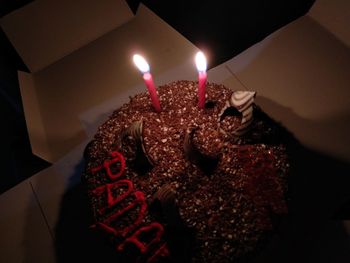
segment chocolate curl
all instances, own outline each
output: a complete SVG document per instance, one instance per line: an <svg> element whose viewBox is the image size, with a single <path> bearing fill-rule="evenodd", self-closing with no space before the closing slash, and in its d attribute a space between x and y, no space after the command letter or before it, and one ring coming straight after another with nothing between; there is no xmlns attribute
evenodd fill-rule
<svg viewBox="0 0 350 263"><path fill-rule="evenodd" d="M195 128L189 131L186 132L184 140L184 150L186 158L191 162L199 166L202 171L207 174L211 174L216 168L219 161L219 157L212 157L204 154L200 152L194 144L193 142L193 138L194 132L199 128Z"/></svg>
<svg viewBox="0 0 350 263"><path fill-rule="evenodd" d="M166 184L161 186L158 190L153 196L150 203L150 208L154 211L160 213L163 219L167 222L166 226L166 230L167 244L174 259L174 262L190 262L191 248L193 247L195 234L194 230L187 227L184 223L179 212L179 209L176 202L176 193L173 189L170 184Z"/></svg>
<svg viewBox="0 0 350 263"><path fill-rule="evenodd" d="M134 163L136 169L142 174L147 173L153 166L153 162L149 157L145 149L143 139L143 120L139 121L134 121L129 127L124 130L121 134L119 142L120 148L126 151L126 157Z"/></svg>
<svg viewBox="0 0 350 263"><path fill-rule="evenodd" d="M256 92L248 91L236 91L232 93L232 94L230 99L226 102L226 104L219 115L219 128L221 122L225 116L230 115L241 115L241 125L233 131L233 136L238 137L243 135L250 130L251 123L253 122L253 111L254 99L256 95ZM220 128L220 132L224 134L228 134L224 130ZM233 114L236 112L237 114Z"/></svg>
<svg viewBox="0 0 350 263"><path fill-rule="evenodd" d="M166 184L162 186L158 189L158 190L153 196L151 200L151 206L159 206L157 207L165 218L167 222L170 226L177 226L182 225L181 219L180 216L177 205L176 204L176 194L174 190L172 188L170 184Z"/></svg>

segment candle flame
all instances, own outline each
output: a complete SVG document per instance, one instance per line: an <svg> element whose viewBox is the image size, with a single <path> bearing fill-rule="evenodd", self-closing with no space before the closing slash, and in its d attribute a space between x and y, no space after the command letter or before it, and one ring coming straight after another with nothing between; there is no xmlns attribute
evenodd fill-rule
<svg viewBox="0 0 350 263"><path fill-rule="evenodd" d="M136 53L133 57L133 59L134 63L137 67L142 73L146 73L150 71L150 69L149 65L145 59L141 56L137 54Z"/></svg>
<svg viewBox="0 0 350 263"><path fill-rule="evenodd" d="M196 65L198 71L203 72L205 72L207 68L207 64L206 59L203 53L204 52L198 52L195 57L195 61Z"/></svg>

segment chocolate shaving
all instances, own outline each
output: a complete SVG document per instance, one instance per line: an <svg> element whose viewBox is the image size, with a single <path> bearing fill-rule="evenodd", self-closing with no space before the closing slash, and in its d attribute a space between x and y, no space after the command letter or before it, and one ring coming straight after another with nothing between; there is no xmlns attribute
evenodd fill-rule
<svg viewBox="0 0 350 263"><path fill-rule="evenodd" d="M151 199L150 205L156 208L161 215L162 216L163 216L168 225L173 226L183 225L182 224L177 205L176 204L176 196L175 192L169 184L168 184L161 186L158 190L153 196L152 201Z"/></svg>
<svg viewBox="0 0 350 263"><path fill-rule="evenodd" d="M186 132L184 140L184 149L185 155L187 159L195 164L206 174L212 174L216 168L218 164L219 160L219 158L206 155L200 152L198 148L194 145L193 140L193 136L195 132L198 128L193 128L195 129L190 130L190 132Z"/></svg>
<svg viewBox="0 0 350 263"><path fill-rule="evenodd" d="M142 133L143 131L143 120L139 121L135 121L127 128L121 133L119 144L121 149L123 149L127 152L126 154L127 158L133 162L135 168L140 174L144 174L148 172L153 167L153 163L147 153L144 146Z"/></svg>
<svg viewBox="0 0 350 263"><path fill-rule="evenodd" d="M191 251L193 244L195 236L194 231L184 225L183 221L180 215L178 207L176 203L176 192L172 188L170 184L165 184L159 188L157 192L153 196L151 202L151 206L154 209L159 209L158 213L162 216L166 223L166 228L167 242L171 252L172 252L174 262L191 262Z"/></svg>

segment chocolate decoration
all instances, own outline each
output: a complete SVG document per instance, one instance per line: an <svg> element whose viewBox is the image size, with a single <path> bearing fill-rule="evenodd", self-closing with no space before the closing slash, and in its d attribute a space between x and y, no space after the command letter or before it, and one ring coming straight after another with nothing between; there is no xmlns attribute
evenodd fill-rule
<svg viewBox="0 0 350 263"><path fill-rule="evenodd" d="M189 131L191 132L186 132L184 140L184 150L186 158L190 161L199 166L202 171L207 174L211 174L216 168L219 161L219 158L215 158L210 156L208 156L199 151L195 145L193 143L193 138L194 132L199 128L195 128L191 130Z"/></svg>
<svg viewBox="0 0 350 263"><path fill-rule="evenodd" d="M173 189L170 184L165 184L159 188L153 196L150 203L150 207L153 211L158 213L163 219L166 223L166 229L167 243L169 247L170 251L173 255L174 262L190 262L191 248L193 247L195 235L194 230L187 227L184 223L180 215L178 207L176 203L176 193Z"/></svg>
<svg viewBox="0 0 350 263"><path fill-rule="evenodd" d="M119 144L120 148L126 150L126 158L134 163L135 167L139 173L144 174L148 172L153 166L153 162L148 155L145 149L143 139L143 120L133 122L130 126L123 131L120 137Z"/></svg>
<svg viewBox="0 0 350 263"><path fill-rule="evenodd" d="M236 91L232 93L230 100L229 98L219 115L219 128L221 122L225 116L241 116L241 121L240 125L233 131L233 136L239 137L245 134L250 128L251 124L253 121L253 111L254 99L256 95L256 92L248 91ZM224 134L228 134L220 127L220 132Z"/></svg>
<svg viewBox="0 0 350 263"><path fill-rule="evenodd" d="M166 184L162 186L154 193L150 203L152 207L160 211L158 211L170 227L178 227L183 226L183 225L179 212L176 202L176 194L174 190L172 188L170 184Z"/></svg>
<svg viewBox="0 0 350 263"><path fill-rule="evenodd" d="M167 206L173 206L175 203L175 192L172 188L170 184L166 184L159 188L157 192L155 193L153 197L154 199L158 199L161 203Z"/></svg>

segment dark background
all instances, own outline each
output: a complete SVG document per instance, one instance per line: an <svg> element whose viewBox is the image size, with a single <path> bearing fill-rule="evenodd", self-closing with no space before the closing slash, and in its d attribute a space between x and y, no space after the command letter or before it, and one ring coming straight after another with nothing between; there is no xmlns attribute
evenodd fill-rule
<svg viewBox="0 0 350 263"><path fill-rule="evenodd" d="M274 31L306 13L315 1L313 0L225 0L208 1L190 0L167 1L161 0L146 0L142 1L126 0L135 13L140 2L142 2L194 44L211 55L211 67L221 64L261 40ZM17 70L29 71L14 49L2 30L0 30L0 117L2 121L0 137L2 140L0 154L1 175L0 180L0 194L18 183L50 165L49 163L32 154L23 109L17 76ZM31 2L30 0L0 0L0 17L5 15Z"/></svg>

